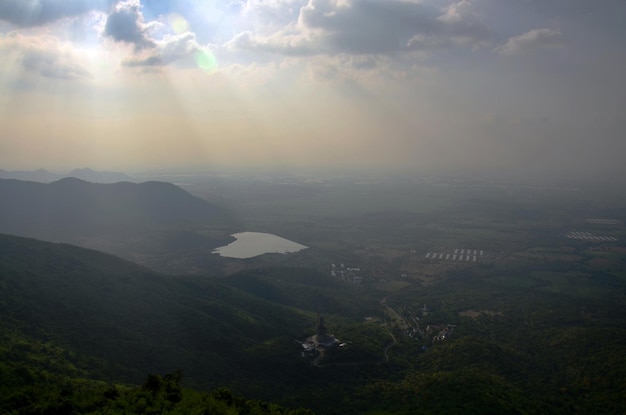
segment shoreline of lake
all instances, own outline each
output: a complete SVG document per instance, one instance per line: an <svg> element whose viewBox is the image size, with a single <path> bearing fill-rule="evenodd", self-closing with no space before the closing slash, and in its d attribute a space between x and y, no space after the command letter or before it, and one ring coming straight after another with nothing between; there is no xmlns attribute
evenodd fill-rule
<svg viewBox="0 0 626 415"><path fill-rule="evenodd" d="M232 235L236 240L227 245L214 249L211 254L217 254L223 257L242 259L252 258L258 256L269 253L274 253L285 254L298 252L309 247L272 234L256 232L240 232Z"/></svg>

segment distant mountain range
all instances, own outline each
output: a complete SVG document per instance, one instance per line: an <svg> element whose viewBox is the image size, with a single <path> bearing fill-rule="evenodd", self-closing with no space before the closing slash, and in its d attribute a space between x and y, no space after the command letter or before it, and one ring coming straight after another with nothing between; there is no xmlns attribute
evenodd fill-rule
<svg viewBox="0 0 626 415"><path fill-rule="evenodd" d="M43 169L28 171L8 171L0 169L0 179L13 179L46 183L56 181L68 177L72 177L95 183L114 183L126 181L129 182L135 182L135 179L123 173L117 172L97 171L87 168L76 169L66 174L61 174L53 173Z"/></svg>
<svg viewBox="0 0 626 415"><path fill-rule="evenodd" d="M220 210L215 206L186 192L173 184L161 182L99 184L91 183L75 178L65 178L48 184L8 179L0 179L0 232L55 241L68 241L77 236L108 234L158 228L172 228L192 224L212 224L221 221Z"/></svg>

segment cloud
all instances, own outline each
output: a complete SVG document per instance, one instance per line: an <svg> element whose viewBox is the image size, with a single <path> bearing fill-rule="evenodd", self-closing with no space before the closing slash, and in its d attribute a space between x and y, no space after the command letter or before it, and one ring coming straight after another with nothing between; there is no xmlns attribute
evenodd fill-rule
<svg viewBox="0 0 626 415"><path fill-rule="evenodd" d="M123 65L131 67L144 66L162 66L167 65L173 62L193 55L204 49L197 42L195 34L188 32L177 35L166 35L161 41L154 41L154 47L142 53L136 54L124 60Z"/></svg>
<svg viewBox="0 0 626 415"><path fill-rule="evenodd" d="M268 36L257 36L251 31L245 31L238 34L225 44L225 48L229 51L246 50L256 50L267 53L272 53L291 56L306 56L321 53L321 50L316 50L315 45L311 44L300 32L285 29Z"/></svg>
<svg viewBox="0 0 626 415"><path fill-rule="evenodd" d="M304 5L305 1L301 0L248 0L245 4L242 9L244 15L259 19L265 26L284 25L297 19L300 8Z"/></svg>
<svg viewBox="0 0 626 415"><path fill-rule="evenodd" d="M165 28L159 21L146 22L142 13L140 0L126 0L117 4L114 11L108 17L104 29L104 35L109 37L116 41L134 45L134 53L122 61L122 66L133 67L155 67L164 66L206 50L198 42L194 33L187 31L180 33L167 33L160 39L154 37L154 32Z"/></svg>
<svg viewBox="0 0 626 415"><path fill-rule="evenodd" d="M73 58L65 54L60 54L46 50L34 49L25 53L22 59L22 66L26 71L38 73L45 77L61 79L73 79L89 77L89 72L81 65L71 59Z"/></svg>
<svg viewBox="0 0 626 415"><path fill-rule="evenodd" d="M558 30L543 28L545 29L534 29L519 36L510 38L505 44L500 46L495 49L496 52L502 55L515 55L528 53L534 50L541 49L552 48L562 46L564 41L562 33Z"/></svg>
<svg viewBox="0 0 626 415"><path fill-rule="evenodd" d="M470 20L480 20L479 16L473 12L471 2L468 0L462 0L457 3L453 3L446 8L443 14L438 17L438 20L449 23L454 23L463 22L470 18Z"/></svg>
<svg viewBox="0 0 626 415"><path fill-rule="evenodd" d="M250 31L240 33L227 44L228 49L257 50L288 55L347 54L388 54L435 47L452 43L478 43L490 38L490 31L477 14L472 11L472 3L467 0L460 1L443 10L412 1L404 0L310 0L300 8L297 20L291 22L271 34L256 34ZM275 0L271 4L281 1Z"/></svg>
<svg viewBox="0 0 626 415"><path fill-rule="evenodd" d="M359 93L364 93L366 89L390 87L396 80L405 78L405 68L390 57L382 55L334 55L305 60L304 73L309 79L320 82L327 82L352 88L348 92L352 94Z"/></svg>
<svg viewBox="0 0 626 415"><path fill-rule="evenodd" d="M110 0L4 0L0 0L0 20L7 21L15 25L23 27L40 26L67 17L77 16L93 10L107 10L114 1Z"/></svg>
<svg viewBox="0 0 626 415"><path fill-rule="evenodd" d="M500 0L497 3L501 3L508 7L515 6L521 6L525 10L530 11L547 16L558 16L565 19L582 19L588 21L613 15L625 13L625 6L623 0L604 0L597 2L585 0Z"/></svg>
<svg viewBox="0 0 626 415"><path fill-rule="evenodd" d="M317 40L319 46L323 47L332 52L358 53L382 53L405 49L409 40L416 32L424 30L429 32L433 30L433 23L424 11L421 5L399 1L387 1L383 2L366 0L341 2L337 1L311 0L306 6L301 9L298 24L309 38Z"/></svg>
<svg viewBox="0 0 626 415"><path fill-rule="evenodd" d="M38 37L26 36L11 34L10 36L0 37L0 53L5 56L6 61L10 59L18 62L23 72L39 74L44 77L68 80L91 77L90 73L79 63L79 59L73 54L70 47L61 43L57 38L47 38L43 39Z"/></svg>
<svg viewBox="0 0 626 415"><path fill-rule="evenodd" d="M448 6L444 11L437 19L437 20L445 24L438 29L450 40L454 43L467 44L472 44L479 46L490 42L492 35L490 30L479 13L475 11L474 4L469 0L462 0Z"/></svg>
<svg viewBox="0 0 626 415"><path fill-rule="evenodd" d="M134 45L136 50L140 50L146 48L154 47L155 43L149 38L149 31L155 24L146 24L141 10L141 4L139 0L127 0L117 4L114 11L108 16L104 30L104 35L110 37L116 41L128 43Z"/></svg>

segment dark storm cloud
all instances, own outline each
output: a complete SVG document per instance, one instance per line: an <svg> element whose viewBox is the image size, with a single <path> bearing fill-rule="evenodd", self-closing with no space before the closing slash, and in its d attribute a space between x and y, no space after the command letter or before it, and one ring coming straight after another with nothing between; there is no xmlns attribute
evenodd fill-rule
<svg viewBox="0 0 626 415"><path fill-rule="evenodd" d="M106 11L114 1L108 0L35 0L31 1L21 0L0 0L0 19L22 27L40 26L65 17L70 17L80 15L93 10L99 10Z"/></svg>

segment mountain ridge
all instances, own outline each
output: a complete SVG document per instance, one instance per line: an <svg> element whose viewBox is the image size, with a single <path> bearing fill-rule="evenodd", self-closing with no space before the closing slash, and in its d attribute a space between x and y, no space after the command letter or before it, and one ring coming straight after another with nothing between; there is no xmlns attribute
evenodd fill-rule
<svg viewBox="0 0 626 415"><path fill-rule="evenodd" d="M182 189L170 183L160 182L131 183L125 182L110 184L91 183L77 178L65 178L48 184L10 179L0 179L0 195L3 201L0 205L0 232L52 240L66 241L69 236L113 230L126 230L130 228L145 228L151 226L164 226L183 223L212 223L219 219L220 209L206 201L193 196Z"/></svg>
<svg viewBox="0 0 626 415"><path fill-rule="evenodd" d="M97 171L90 168L81 168L75 169L66 174L60 174L51 172L42 168L35 170L6 170L0 169L0 178L5 179L13 179L31 181L46 183L52 182L67 177L75 177L87 181L97 183L115 183L123 181L136 182L134 178L121 172L105 171Z"/></svg>

